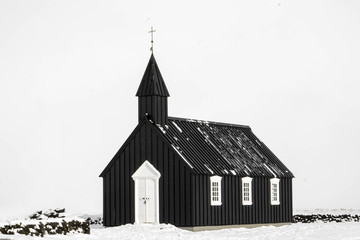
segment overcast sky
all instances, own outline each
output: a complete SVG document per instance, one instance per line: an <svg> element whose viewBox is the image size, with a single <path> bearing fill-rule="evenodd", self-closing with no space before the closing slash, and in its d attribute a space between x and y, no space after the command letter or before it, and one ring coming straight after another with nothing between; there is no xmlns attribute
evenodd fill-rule
<svg viewBox="0 0 360 240"><path fill-rule="evenodd" d="M283 162L294 174L294 208L360 208L359 178L360 156L360 1L309 0L295 1L270 0L198 1L62 1L40 0L36 1L0 0L0 219L19 216L41 209L65 207L73 212L102 213L102 180L98 176L137 124L137 100L135 94L150 56L150 36L148 32L153 25L156 30L154 53L171 96L169 100L169 115L173 116L239 124L250 125L253 131Z"/></svg>

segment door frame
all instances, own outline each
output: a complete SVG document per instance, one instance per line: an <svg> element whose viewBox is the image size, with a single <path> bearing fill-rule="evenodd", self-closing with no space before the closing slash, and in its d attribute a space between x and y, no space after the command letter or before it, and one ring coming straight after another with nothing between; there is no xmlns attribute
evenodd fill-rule
<svg viewBox="0 0 360 240"><path fill-rule="evenodd" d="M161 176L160 172L148 161L146 159L145 161L135 172L132 176L135 186L134 185L135 193L135 199L134 197L135 205L134 203L135 209L135 224L139 224L141 223L139 219L139 205L138 207L139 202L138 197L139 197L139 193L138 189L139 185L139 179L148 179L153 181L155 190L154 188L155 215L155 224L159 224L159 179Z"/></svg>

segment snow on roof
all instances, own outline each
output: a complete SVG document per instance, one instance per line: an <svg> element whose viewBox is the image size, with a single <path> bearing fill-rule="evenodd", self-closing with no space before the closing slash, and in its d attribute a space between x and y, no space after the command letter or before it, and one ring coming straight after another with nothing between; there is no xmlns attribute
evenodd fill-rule
<svg viewBox="0 0 360 240"><path fill-rule="evenodd" d="M195 173L203 174L232 175L248 176L289 177L294 177L289 169L256 137L248 126L232 124L220 123L198 120L169 117L169 124L164 135L167 140L173 145L173 147L185 161L193 169Z"/></svg>
<svg viewBox="0 0 360 240"><path fill-rule="evenodd" d="M190 168L194 168L193 167L186 159L181 153L178 148L179 147L174 146L176 145L171 144L171 145L173 148L182 158L190 167Z"/></svg>
<svg viewBox="0 0 360 240"><path fill-rule="evenodd" d="M157 127L165 134L166 134L166 132L163 127L159 124L156 124Z"/></svg>
<svg viewBox="0 0 360 240"><path fill-rule="evenodd" d="M178 132L182 132L182 130L174 121L170 122L180 131Z"/></svg>
<svg viewBox="0 0 360 240"><path fill-rule="evenodd" d="M264 163L264 166L272 173L275 178L277 177L275 173Z"/></svg>
<svg viewBox="0 0 360 240"><path fill-rule="evenodd" d="M208 171L212 174L214 174L214 173L207 164L204 164L204 165Z"/></svg>

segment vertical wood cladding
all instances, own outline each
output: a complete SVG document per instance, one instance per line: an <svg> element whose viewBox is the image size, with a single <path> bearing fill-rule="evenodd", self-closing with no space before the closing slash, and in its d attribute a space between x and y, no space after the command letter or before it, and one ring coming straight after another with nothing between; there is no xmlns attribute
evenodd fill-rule
<svg viewBox="0 0 360 240"><path fill-rule="evenodd" d="M143 96L138 98L138 110L139 122L144 118L146 113L148 113L154 122L163 126L168 123L168 114L167 97L152 95L154 96Z"/></svg>
<svg viewBox="0 0 360 240"><path fill-rule="evenodd" d="M253 205L242 205L241 176L223 176L222 181L222 205L218 206L210 206L210 194L208 189L210 189L210 176L206 175L194 175L193 191L194 201L193 209L194 217L193 226L218 225L241 224L269 223L284 222L291 222L292 218L292 178L281 178L280 183L280 205L271 205L270 192L270 178L266 177L259 177L253 178L252 187L252 195Z"/></svg>
<svg viewBox="0 0 360 240"><path fill-rule="evenodd" d="M134 195L134 182L131 176L141 165L147 159L161 174L159 181L159 192L160 210L159 214L161 223L170 223L179 226L192 226L191 207L192 200L190 193L193 192L191 184L186 184L191 182L191 170L177 154L158 131L155 126L146 121L142 121L140 128L134 130L134 131L124 145L115 156L112 164L103 177L104 191L104 226L114 226L135 222Z"/></svg>
<svg viewBox="0 0 360 240"><path fill-rule="evenodd" d="M131 176L141 165L147 159L161 174L159 181L159 214L161 223L169 223L179 226L197 226L243 224L287 222L292 222L292 178L280 178L280 205L271 205L270 197L270 177L253 177L252 186L252 195L253 205L242 205L241 176L222 176L222 191L221 195L222 205L218 206L210 206L210 175L195 174L166 140L158 128L147 120L143 119L124 144L116 155L103 176L104 226L115 226L135 222L134 195L134 182Z"/></svg>

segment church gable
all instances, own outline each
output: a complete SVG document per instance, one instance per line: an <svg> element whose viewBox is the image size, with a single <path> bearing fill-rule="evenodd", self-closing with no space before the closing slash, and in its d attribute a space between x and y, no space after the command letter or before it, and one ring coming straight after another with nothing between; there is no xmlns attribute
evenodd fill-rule
<svg viewBox="0 0 360 240"><path fill-rule="evenodd" d="M136 138L138 142L139 137L140 138L139 134L141 130L141 129L146 122L146 121L145 117L135 128L128 138L127 139L120 148L112 159L101 173L99 177L105 177L106 174L109 170L115 163L118 160L120 160L122 154L124 154L126 149L130 147L130 143Z"/></svg>
<svg viewBox="0 0 360 240"><path fill-rule="evenodd" d="M174 146L162 135L163 129L160 125L155 125L151 119L144 118L133 131L125 142L120 148L113 158L106 167L100 175L100 177L104 177L111 167L112 168L114 166L116 161L122 161L123 158L125 161L129 161L128 165L135 166L131 168L131 174L134 172L133 169L139 167L146 159L152 163L159 161L163 161L164 155L162 151L169 149L167 154L175 155L180 161L184 160L184 159ZM185 165L192 171L192 167L186 160L182 163Z"/></svg>

